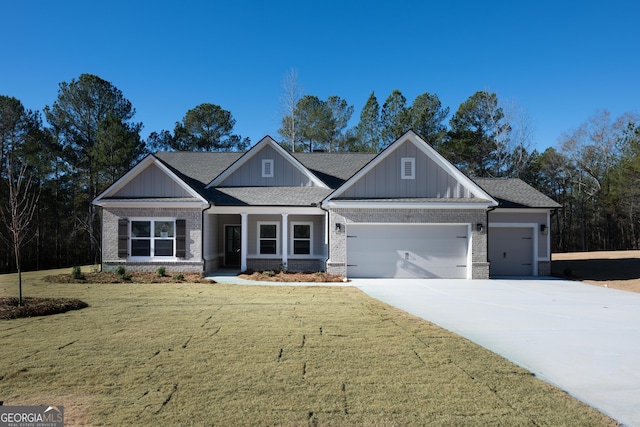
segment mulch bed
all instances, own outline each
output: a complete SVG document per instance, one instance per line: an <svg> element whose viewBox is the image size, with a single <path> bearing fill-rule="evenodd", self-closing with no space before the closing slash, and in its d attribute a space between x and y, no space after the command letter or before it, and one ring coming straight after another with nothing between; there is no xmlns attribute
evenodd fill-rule
<svg viewBox="0 0 640 427"><path fill-rule="evenodd" d="M0 319L13 319L17 318L41 316L63 313L68 311L81 309L89 306L88 304L80 300L64 298L33 298L31 297L23 298L23 305L18 305L19 299L16 297L0 297Z"/></svg>
<svg viewBox="0 0 640 427"><path fill-rule="evenodd" d="M123 277L115 273L103 272L95 273L83 273L85 279L74 279L71 274L65 274L45 276L43 280L50 283L69 283L104 284L127 283L134 283L138 284L147 283L214 283L214 281L204 278L201 273L172 273L168 272L164 276L160 276L156 273L150 272L127 272L126 277Z"/></svg>
<svg viewBox="0 0 640 427"><path fill-rule="evenodd" d="M343 276L321 272L307 273L281 272L247 272L238 275L239 278L248 280L259 281L284 282L343 282L345 281Z"/></svg>

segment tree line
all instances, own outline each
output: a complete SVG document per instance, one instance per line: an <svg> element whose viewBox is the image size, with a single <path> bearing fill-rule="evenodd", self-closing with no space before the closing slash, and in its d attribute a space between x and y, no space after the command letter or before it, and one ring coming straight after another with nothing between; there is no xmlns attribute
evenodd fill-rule
<svg viewBox="0 0 640 427"><path fill-rule="evenodd" d="M640 228L637 207L640 203L640 128L637 116L628 113L614 119L607 111L597 112L575 131L560 138L560 144L541 153L531 149L532 130L526 115L515 107L501 103L496 94L481 90L472 95L452 114L440 101L437 95L425 92L409 103L399 90L392 91L381 107L373 91L361 111L358 124L349 127L355 108L339 96L330 96L324 100L312 95L301 96L293 78L284 91L280 133L282 146L289 151L379 152L411 128L470 177L520 177L564 206L554 216L553 246L556 251L639 248ZM235 120L230 112L212 103L201 104L188 111L172 130L156 130L145 140L141 137L142 123L135 121L135 108L117 87L95 75L84 74L68 82L60 82L56 99L41 112L29 110L16 98L0 94L0 202L3 224L0 235L5 243L0 249L0 272L15 271L18 264L15 234L15 206L21 202L32 207L27 227L21 222L21 256L23 269L42 269L100 262L100 214L90 202L148 153L171 150L198 151L243 151L250 147L251 140L234 133Z"/></svg>

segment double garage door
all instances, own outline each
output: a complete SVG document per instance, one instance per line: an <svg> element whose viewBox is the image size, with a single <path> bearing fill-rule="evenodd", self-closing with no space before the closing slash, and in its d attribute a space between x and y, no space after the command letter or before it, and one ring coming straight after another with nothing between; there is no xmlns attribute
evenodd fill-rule
<svg viewBox="0 0 640 427"><path fill-rule="evenodd" d="M348 277L378 278L468 278L469 224L443 225L405 224L348 224L347 229L347 273Z"/></svg>

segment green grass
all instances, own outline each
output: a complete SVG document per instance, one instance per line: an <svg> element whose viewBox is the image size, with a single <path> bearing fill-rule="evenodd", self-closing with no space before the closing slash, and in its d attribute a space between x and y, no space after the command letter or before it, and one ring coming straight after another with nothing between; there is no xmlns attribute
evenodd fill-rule
<svg viewBox="0 0 640 427"><path fill-rule="evenodd" d="M273 287L202 284L50 284L40 280L44 273L24 273L24 296L77 298L87 302L90 307L52 316L0 321L0 399L7 405L65 405L65 425L284 426L400 426L423 425L452 426L612 426L615 422L558 389L533 377L530 373L456 335L372 299L351 287ZM16 292L15 275L0 276L0 296L11 296Z"/></svg>

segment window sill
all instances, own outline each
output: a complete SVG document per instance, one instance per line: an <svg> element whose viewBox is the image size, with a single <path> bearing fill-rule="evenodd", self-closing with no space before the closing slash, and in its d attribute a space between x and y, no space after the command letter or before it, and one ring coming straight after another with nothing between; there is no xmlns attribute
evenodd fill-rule
<svg viewBox="0 0 640 427"><path fill-rule="evenodd" d="M178 258L171 256L172 257L166 256L168 257L129 257L125 260L127 261L136 262L176 262L182 260Z"/></svg>

